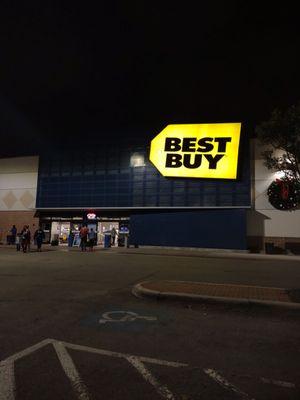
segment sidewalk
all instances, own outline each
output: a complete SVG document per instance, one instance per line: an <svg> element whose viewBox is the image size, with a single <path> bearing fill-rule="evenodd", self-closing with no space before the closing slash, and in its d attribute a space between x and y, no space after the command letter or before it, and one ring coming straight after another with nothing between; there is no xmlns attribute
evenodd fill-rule
<svg viewBox="0 0 300 400"><path fill-rule="evenodd" d="M149 297L157 299L167 299L191 301L202 302L204 301L217 302L266 305L273 306L280 306L292 308L300 308L300 289L292 289L253 286L196 282L170 281L147 281L135 285L132 291L135 296L140 297Z"/></svg>
<svg viewBox="0 0 300 400"><path fill-rule="evenodd" d="M148 246L139 246L138 248L130 247L131 248L117 247L113 250L121 254L133 254L146 255L159 256L194 257L217 258L231 258L240 259L263 260L271 260L298 261L300 267L300 255L288 254L285 255L281 254L250 253L245 250L202 248L190 248L170 247Z"/></svg>
<svg viewBox="0 0 300 400"><path fill-rule="evenodd" d="M104 248L103 245L98 245L94 247L94 251L101 251L103 250L118 253L123 255L134 254L138 255L157 256L191 257L220 258L228 259L232 258L239 259L262 260L272 260L295 261L299 262L300 267L300 255L288 254L275 254L255 253L251 253L246 250L223 249L203 248L166 247L160 246L139 246L138 248L132 247L128 248L122 247ZM52 246L49 244L44 244L42 248L43 250L58 251L79 251L79 247L57 246ZM3 244L0 246L0 250L2 249L15 250L15 246ZM36 245L31 245L32 251L36 251Z"/></svg>

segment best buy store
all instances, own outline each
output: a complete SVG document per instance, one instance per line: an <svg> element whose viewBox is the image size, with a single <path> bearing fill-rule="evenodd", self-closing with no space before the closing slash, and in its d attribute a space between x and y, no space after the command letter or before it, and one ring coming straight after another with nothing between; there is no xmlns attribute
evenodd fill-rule
<svg viewBox="0 0 300 400"><path fill-rule="evenodd" d="M3 234L10 224L21 225L30 215L32 226L41 223L49 232L49 240L55 233L65 237L83 223L93 225L98 232L100 241L102 232L113 227L130 230L130 244L147 245L214 248L247 249L247 212L251 207L251 162L249 141L241 135L241 123L212 124L169 125L161 132L145 140L138 139L88 148L74 147L62 152L44 151L37 157L30 157L30 173L23 157L18 169L18 159L0 160L5 167L0 173L0 228ZM22 205L26 191L33 199ZM14 183L9 183L9 173Z"/></svg>
<svg viewBox="0 0 300 400"><path fill-rule="evenodd" d="M241 249L251 248L264 251L266 243L270 242L282 248L300 248L300 209L290 211L275 209L268 199L267 193L269 185L281 176L266 169L261 155L263 148L254 138L250 140L242 133L240 124L203 124L198 125L169 125L158 135L150 135L146 140L138 138L110 143L96 145L67 147L63 150L50 149L40 152L39 156L0 158L0 243L5 243L10 227L15 224L19 231L26 223L33 231L40 222L47 231L48 240L58 236L61 242L65 242L70 232L78 230L82 223L88 223L98 230L98 241L101 242L103 231L115 228L122 230L130 229L131 244L148 245Z"/></svg>

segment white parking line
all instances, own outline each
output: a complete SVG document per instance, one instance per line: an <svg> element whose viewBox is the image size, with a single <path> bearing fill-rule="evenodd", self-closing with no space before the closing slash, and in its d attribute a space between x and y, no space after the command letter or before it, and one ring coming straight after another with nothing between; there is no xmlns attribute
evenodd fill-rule
<svg viewBox="0 0 300 400"><path fill-rule="evenodd" d="M79 400L89 400L88 389L82 381L74 363L66 348L95 354L118 358L126 359L142 376L146 381L153 385L159 395L168 400L174 400L175 398L168 388L164 385L161 385L153 375L147 369L143 363L148 363L178 368L189 366L186 364L156 359L152 358L135 356L129 354L114 352L106 350L77 345L52 339L47 339L15 354L0 362L0 400L14 400L16 391L14 369L14 362L33 353L34 352L52 343L62 367L66 375L69 379L76 395Z"/></svg>
<svg viewBox="0 0 300 400"><path fill-rule="evenodd" d="M0 400L14 400L15 396L15 386L14 365L14 361L12 360L7 360L9 361L4 361L0 363Z"/></svg>
<svg viewBox="0 0 300 400"><path fill-rule="evenodd" d="M15 361L28 355L32 353L49 344L51 344L56 340L50 339L46 339L42 341L19 352L7 358L5 361L9 361L11 360Z"/></svg>
<svg viewBox="0 0 300 400"><path fill-rule="evenodd" d="M70 381L74 391L79 400L89 400L88 389L81 379L74 363L67 349L70 349L105 356L124 359L128 362L142 375L143 379L152 385L160 396L166 400L175 400L175 397L166 385L161 384L146 367L144 363L176 368L188 367L188 364L140 356L131 355L131 354L115 352L107 350L78 345L52 339L46 339L11 356L0 362L0 400L15 400L16 386L15 381L14 362L29 355L38 350L50 344L53 345L64 372ZM244 400L250 400L250 396L229 382L214 369L203 369L204 373L225 389L234 393ZM289 389L293 389L297 386L293 383L279 380L274 380L261 377L259 380L266 384L271 384Z"/></svg>
<svg viewBox="0 0 300 400"><path fill-rule="evenodd" d="M131 354L115 352L101 349L93 348L85 346L73 344L66 342L62 342L65 346L65 347L76 350L98 354L108 356L110 357L123 358L127 359L132 356ZM160 365L178 368L179 367L186 367L189 365L184 363L172 362L163 360L152 358L140 356L134 356L137 358L142 362Z"/></svg>
<svg viewBox="0 0 300 400"><path fill-rule="evenodd" d="M164 399L171 400L175 400L175 397L165 385L161 385L158 381L145 366L137 357L131 356L126 359L130 362L129 363L133 365L142 376L148 382L156 389L157 393L161 395Z"/></svg>
<svg viewBox="0 0 300 400"><path fill-rule="evenodd" d="M15 396L15 382L14 365L15 361L26 356L47 345L54 342L52 339L46 339L42 341L9 357L5 360L0 362L0 400L14 400Z"/></svg>
<svg viewBox="0 0 300 400"><path fill-rule="evenodd" d="M227 390L233 391L234 392L239 395L240 395L241 398L246 399L250 399L248 395L244 392L243 392L239 389L229 382L216 371L212 369L204 369L204 371L208 376L214 380L224 388ZM252 398L251 400L256 400Z"/></svg>
<svg viewBox="0 0 300 400"><path fill-rule="evenodd" d="M89 400L88 390L85 385L82 381L78 372L69 354L64 346L61 342L54 342L53 345L58 357L64 371L70 381L74 391L77 395L79 400Z"/></svg>
<svg viewBox="0 0 300 400"><path fill-rule="evenodd" d="M296 385L294 383L278 380L274 380L262 377L261 376L261 381L266 384L271 384L282 387L287 388L296 388Z"/></svg>

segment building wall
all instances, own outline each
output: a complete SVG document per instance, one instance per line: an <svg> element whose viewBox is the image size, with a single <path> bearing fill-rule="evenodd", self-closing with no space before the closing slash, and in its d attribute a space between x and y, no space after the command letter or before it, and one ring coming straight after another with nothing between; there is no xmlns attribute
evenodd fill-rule
<svg viewBox="0 0 300 400"><path fill-rule="evenodd" d="M252 179L254 180L254 209L247 212L247 234L249 238L249 243L259 243L262 248L265 242L273 242L280 247L284 247L286 242L300 242L300 210L291 211L277 210L268 202L267 190L272 181L279 177L276 173L267 169L264 165L264 161L261 154L266 148L259 145L256 139L253 144L254 146L254 175Z"/></svg>
<svg viewBox="0 0 300 400"><path fill-rule="evenodd" d="M138 146L127 145L102 148L100 147L85 151L84 149L68 151L63 154L55 153L41 155L40 160L37 201L37 208L70 207L94 208L98 207L109 208L113 207L118 208L169 207L250 207L251 203L250 192L250 173L248 147L248 141L241 146L239 176L237 180L225 180L174 178L167 178L161 175L149 160L149 149L146 144ZM131 156L140 155L144 162L134 168L131 162Z"/></svg>
<svg viewBox="0 0 300 400"><path fill-rule="evenodd" d="M229 248L246 249L246 227L245 208L251 208L251 190L249 144L247 137L242 141L240 149L238 179L233 180L171 178L163 177L149 160L150 137L141 143L117 143L113 146L96 146L89 148L68 148L63 154L58 152L44 153L40 155L37 197L37 209L64 208L98 209L103 216L106 209L124 209L130 213L130 237L136 244L190 247ZM132 161L133 157L142 161L135 166Z"/></svg>
<svg viewBox="0 0 300 400"><path fill-rule="evenodd" d="M137 245L172 246L185 247L207 248L230 249L238 249L242 250L246 249L246 210L242 209L216 209L212 210L205 210L178 212L160 213L137 215L131 215L130 220L130 244Z"/></svg>
<svg viewBox="0 0 300 400"><path fill-rule="evenodd" d="M6 158L0 159L0 242L5 242L9 230L14 223L19 231L25 224L30 225L32 230L38 223L38 219L34 218L38 175L38 157L33 157L28 157Z"/></svg>
<svg viewBox="0 0 300 400"><path fill-rule="evenodd" d="M20 232L24 225L29 225L29 230L33 233L38 226L39 222L39 218L34 218L35 211L0 211L0 243L6 243L6 238L12 226L12 225L16 225L17 231Z"/></svg>

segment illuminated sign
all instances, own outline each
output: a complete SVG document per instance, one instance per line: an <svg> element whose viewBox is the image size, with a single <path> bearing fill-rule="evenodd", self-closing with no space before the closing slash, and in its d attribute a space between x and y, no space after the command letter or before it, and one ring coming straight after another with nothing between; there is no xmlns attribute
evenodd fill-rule
<svg viewBox="0 0 300 400"><path fill-rule="evenodd" d="M152 140L150 152L150 160L160 172L163 176L172 177L206 178L231 179L236 179L237 172L238 157L241 123L221 123L219 124L183 124L169 125Z"/></svg>
<svg viewBox="0 0 300 400"><path fill-rule="evenodd" d="M88 213L87 215L87 219L92 220L92 219L96 219L96 214L94 213Z"/></svg>

